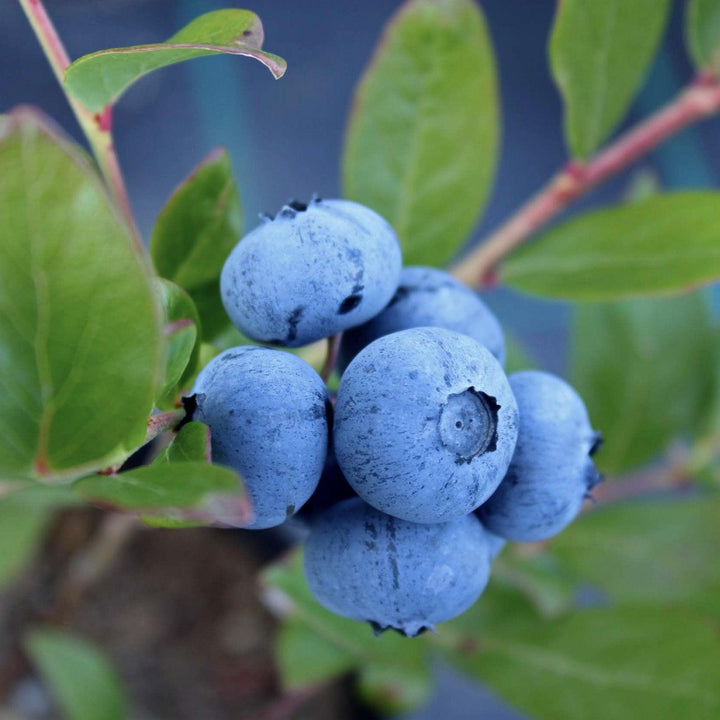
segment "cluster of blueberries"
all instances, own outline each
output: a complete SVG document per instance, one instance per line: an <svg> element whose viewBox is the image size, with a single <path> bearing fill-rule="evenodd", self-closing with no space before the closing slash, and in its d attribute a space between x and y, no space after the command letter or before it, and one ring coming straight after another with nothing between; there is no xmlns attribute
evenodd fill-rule
<svg viewBox="0 0 720 720"><path fill-rule="evenodd" d="M505 341L498 321L476 294L447 273L428 267L402 267L401 249L392 228L374 211L350 201L313 199L308 205L293 202L241 240L227 260L220 279L225 309L238 329L255 341L295 348L344 331L337 365L341 378L334 404L324 382L311 366L293 353L248 344L222 352L202 370L195 384L196 417L211 427L213 460L236 469L244 478L254 509L253 529L277 526L300 510L311 527L303 558L307 583L321 604L343 616L369 623L378 631L390 628L412 637L463 612L480 596L488 580L491 563L506 541L542 541L561 531L577 514L599 477L591 458L599 443L581 399L565 381L544 372L530 371L504 375Z"/></svg>

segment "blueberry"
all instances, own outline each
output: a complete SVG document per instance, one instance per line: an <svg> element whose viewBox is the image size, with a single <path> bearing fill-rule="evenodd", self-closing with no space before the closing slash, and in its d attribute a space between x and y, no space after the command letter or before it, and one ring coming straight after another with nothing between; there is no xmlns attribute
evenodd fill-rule
<svg viewBox="0 0 720 720"><path fill-rule="evenodd" d="M360 350L377 338L400 330L424 326L436 326L462 333L471 337L482 344L504 365L505 359L505 347L502 329L497 319L475 292L444 271L426 267L406 267L401 272L399 285L391 301L383 311L366 323L347 332L343 337L338 367L342 371Z"/></svg>
<svg viewBox="0 0 720 720"><path fill-rule="evenodd" d="M479 509L478 514L487 529L510 540L526 542L545 540L558 533L576 517L591 489L601 480L590 456L599 445L599 434L592 429L583 401L569 385L558 377L540 371L525 371L511 375L509 381L518 403L520 415L520 425L515 453L505 478L491 498Z"/></svg>
<svg viewBox="0 0 720 720"><path fill-rule="evenodd" d="M367 321L386 305L396 290L401 267L401 252L397 237L387 222L367 207L345 200L321 200L316 198L308 205L294 202L243 238L228 257L221 275L221 294L226 311L239 330L254 340L291 347L304 345Z"/></svg>
<svg viewBox="0 0 720 720"><path fill-rule="evenodd" d="M193 418L209 425L211 431L213 460L234 469L240 473L248 490L255 514L252 529L277 526L294 513L310 498L318 483L327 453L331 405L325 385L312 368L297 356L281 351L253 346L230 348L214 358L200 373L193 389L197 405Z"/></svg>
<svg viewBox="0 0 720 720"><path fill-rule="evenodd" d="M486 348L465 335L439 328L413 328L381 337L362 350L346 369L339 386L334 423L334 449L343 474L359 496L379 510L413 522L432 523L450 520L467 514L489 497L499 484L511 460L517 433L517 406L501 366Z"/></svg>
<svg viewBox="0 0 720 720"><path fill-rule="evenodd" d="M313 527L305 548L304 567L308 585L319 602L334 613L356 620L369 622L376 631L392 629L411 637L433 628L435 624L453 618L471 606L482 592L488 580L490 565L486 534L477 518L470 514L447 523L418 524L385 515L356 498L340 502L321 515Z"/></svg>

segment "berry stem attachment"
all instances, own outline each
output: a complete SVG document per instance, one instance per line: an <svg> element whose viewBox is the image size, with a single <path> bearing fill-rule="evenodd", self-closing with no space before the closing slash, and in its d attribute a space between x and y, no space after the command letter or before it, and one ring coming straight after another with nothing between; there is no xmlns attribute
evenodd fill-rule
<svg viewBox="0 0 720 720"><path fill-rule="evenodd" d="M127 224L137 250L142 252L142 245L130 205L129 199L114 146L112 134L112 105L108 105L101 113L92 113L66 91L64 84L65 71L70 64L70 59L62 42L41 0L18 0L32 28L88 142L114 202Z"/></svg>
<svg viewBox="0 0 720 720"><path fill-rule="evenodd" d="M180 422L184 419L187 411L183 408L159 413L151 416L148 420L148 426L146 434L145 443L146 444L167 430L175 429Z"/></svg>
<svg viewBox="0 0 720 720"><path fill-rule="evenodd" d="M327 352L325 362L320 374L323 382L327 383L334 369L337 361L343 333L340 332L328 338L327 339Z"/></svg>
<svg viewBox="0 0 720 720"><path fill-rule="evenodd" d="M720 81L712 75L700 75L671 102L624 134L594 157L584 162L572 161L554 175L543 188L463 260L454 265L450 271L463 282L472 286L488 286L494 284L496 268L500 262L528 240L564 210L595 187L622 171L666 141L691 125L720 111Z"/></svg>
<svg viewBox="0 0 720 720"><path fill-rule="evenodd" d="M178 426L186 416L186 411L183 407L167 412L163 412L152 415L148 418L146 436L142 446L146 445L164 432L177 429ZM99 475L117 475L127 460L128 456L113 465L98 471Z"/></svg>

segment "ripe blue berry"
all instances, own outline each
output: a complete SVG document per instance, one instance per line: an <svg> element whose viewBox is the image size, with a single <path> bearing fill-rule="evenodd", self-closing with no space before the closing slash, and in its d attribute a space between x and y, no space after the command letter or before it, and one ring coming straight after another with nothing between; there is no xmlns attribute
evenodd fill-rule
<svg viewBox="0 0 720 720"><path fill-rule="evenodd" d="M483 345L504 365L505 359L505 345L502 329L497 319L475 292L444 271L427 267L404 267L401 273L399 285L392 299L383 311L366 323L347 332L343 337L339 362L340 369L344 369L356 354L371 342L380 337L396 331L423 326L435 326L455 331L471 337Z"/></svg>
<svg viewBox="0 0 720 720"><path fill-rule="evenodd" d="M505 478L492 496L478 511L478 515L488 530L510 540L525 542L545 540L555 535L576 517L591 489L601 480L590 456L599 445L599 435L592 429L583 401L569 385L558 377L540 371L525 371L511 375L509 380L519 407L520 425L515 453Z"/></svg>
<svg viewBox="0 0 720 720"><path fill-rule="evenodd" d="M370 209L350 201L314 199L310 204L293 203L243 238L228 257L221 275L221 294L226 311L237 328L252 339L289 347L301 346L362 323L378 313L391 298L397 287L401 266L401 252L397 237L387 222Z"/></svg>
<svg viewBox="0 0 720 720"><path fill-rule="evenodd" d="M486 348L469 337L449 330L428 327L405 330L381 337L362 350L346 369L339 387L335 414L334 435L335 454L345 477L361 498L381 511L413 522L430 523L447 521L471 512L493 493L503 477L511 459L517 435L517 406L502 368Z"/></svg>
<svg viewBox="0 0 720 720"><path fill-rule="evenodd" d="M305 548L304 567L308 585L319 602L333 612L355 620L368 622L378 631L392 628L405 635L412 637L460 614L476 601L486 585L491 567L486 534L476 517L468 515L447 523L418 524L387 516L355 498L340 502L321 515L314 525Z"/></svg>
<svg viewBox="0 0 720 720"><path fill-rule="evenodd" d="M255 515L252 529L276 526L295 513L308 499L316 488L327 453L331 406L327 390L321 379L305 361L287 352L252 346L242 346L224 351L210 362L200 373L193 389L197 405L194 418L208 424L211 429L213 461L232 467L241 474L249 493Z"/></svg>

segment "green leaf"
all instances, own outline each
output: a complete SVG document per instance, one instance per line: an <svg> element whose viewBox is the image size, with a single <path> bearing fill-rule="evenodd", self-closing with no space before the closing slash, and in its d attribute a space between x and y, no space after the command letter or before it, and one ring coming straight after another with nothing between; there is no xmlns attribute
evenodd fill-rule
<svg viewBox="0 0 720 720"><path fill-rule="evenodd" d="M355 653L350 650L319 633L302 618L291 617L284 620L276 640L276 657L279 663L284 686L291 690L323 683L357 668L359 661Z"/></svg>
<svg viewBox="0 0 720 720"><path fill-rule="evenodd" d="M16 575L37 551L54 512L62 508L78 504L78 499L70 489L62 486L49 486L32 485L13 491L0 499L0 583L0 587L12 581Z"/></svg>
<svg viewBox="0 0 720 720"><path fill-rule="evenodd" d="M208 426L198 421L192 421L183 425L171 443L159 454L153 463L164 463L189 462L196 461L207 462L211 452L210 447L210 430Z"/></svg>
<svg viewBox="0 0 720 720"><path fill-rule="evenodd" d="M464 655L471 655L478 651L485 636L489 633L502 635L516 632L515 628L532 628L545 623L538 613L534 602L521 589L512 586L493 572L488 585L479 599L470 609L456 618L442 625L442 633L437 636L437 644L446 651L454 662L462 662Z"/></svg>
<svg viewBox="0 0 720 720"><path fill-rule="evenodd" d="M696 67L700 71L708 70L716 74L720 73L720 0L688 0L686 20L686 42Z"/></svg>
<svg viewBox="0 0 720 720"><path fill-rule="evenodd" d="M234 527L243 527L250 521L252 513L241 480L237 474L226 468L201 462L182 462L158 463L114 475L105 476L97 475L79 480L73 486L78 493L90 502L140 514L145 518L153 519L155 524L174 527L179 523L186 527L188 521L198 525L219 524Z"/></svg>
<svg viewBox="0 0 720 720"><path fill-rule="evenodd" d="M673 500L659 499L603 508L585 515L553 540L552 547L554 554L612 598L624 602L679 605L720 617L720 565L717 561L720 551L720 499L715 496Z"/></svg>
<svg viewBox="0 0 720 720"><path fill-rule="evenodd" d="M716 192L696 191L658 195L648 199L585 214L552 228L538 238L536 242L512 255L502 267L502 278L509 285L532 294L570 300L609 300L624 297L672 293L717 280L720 276L720 194Z"/></svg>
<svg viewBox="0 0 720 720"><path fill-rule="evenodd" d="M206 339L211 339L231 325L220 298L219 277L225 260L239 240L242 229L242 215L237 188L233 179L230 160L226 150L216 150L207 157L175 191L160 213L150 241L150 250L157 273L185 289L196 303Z"/></svg>
<svg viewBox="0 0 720 720"><path fill-rule="evenodd" d="M519 592L533 605L539 616L546 618L556 617L568 611L577 605L578 589L582 575L571 572L552 555L546 552L535 554L529 554L525 545L512 544L493 564L493 580L499 586L506 586Z"/></svg>
<svg viewBox="0 0 720 720"><path fill-rule="evenodd" d="M384 666L377 664L364 665L359 668L357 683L358 694L364 703L375 709L384 716L406 714L423 706L429 699L432 687L429 667L424 663L419 663L415 666L407 666L393 667L391 672Z"/></svg>
<svg viewBox="0 0 720 720"><path fill-rule="evenodd" d="M386 711L390 708L406 711L420 704L427 698L431 686L426 665L426 648L424 639L409 640L389 631L376 638L368 625L343 618L325 609L315 600L306 584L302 568L302 553L296 550L283 563L270 566L263 574L268 605L284 617L277 640L277 658L283 683L290 688L297 688L325 681L354 669L361 669L361 693L378 710Z"/></svg>
<svg viewBox="0 0 720 720"><path fill-rule="evenodd" d="M576 158L584 159L593 154L623 119L650 66L661 41L670 6L669 0L564 0L559 3L550 43L550 57L552 73L563 97L565 108L565 134L570 153Z"/></svg>
<svg viewBox="0 0 720 720"><path fill-rule="evenodd" d="M276 79L285 74L286 62L282 58L261 50L264 38L263 26L258 16L248 10L234 9L225 9L210 12L199 16L165 42L160 43L102 50L82 57L71 64L65 74L65 86L69 93L91 111L100 112L109 104L115 101L133 83L153 70L190 59L223 53L251 57L257 59L269 69Z"/></svg>
<svg viewBox="0 0 720 720"><path fill-rule="evenodd" d="M720 711L720 647L716 630L710 622L680 613L651 607L585 610L549 623L507 623L498 628L488 624L474 652L467 641L450 658L524 712L540 720L635 720L642 718L665 720L687 717L696 720L716 720Z"/></svg>
<svg viewBox="0 0 720 720"><path fill-rule="evenodd" d="M605 442L595 459L602 471L614 473L631 468L663 451L672 439L681 436L690 436L704 425L717 398L717 372L720 360L710 312L704 293L695 293L666 299L639 299L609 303L580 305L575 310L573 341L573 383L585 401L593 424L604 436Z"/></svg>
<svg viewBox="0 0 720 720"><path fill-rule="evenodd" d="M494 177L499 139L499 111L494 54L481 10L470 0L408 0L390 21L356 92L348 128L342 171L345 196L370 206L387 219L402 240L405 264L442 265L457 252L474 226L487 199Z"/></svg>
<svg viewBox="0 0 720 720"><path fill-rule="evenodd" d="M119 460L144 441L148 416L152 408L160 353L160 318L146 262L134 251L124 223L116 216L97 174L77 147L55 136L36 113L26 109L13 112L0 142L0 390L3 399L0 417L0 478L36 477L48 480L76 477Z"/></svg>
<svg viewBox="0 0 720 720"><path fill-rule="evenodd" d="M200 322L196 308L190 296L181 288L168 280L156 278L156 288L164 310L165 332L165 348L163 385L156 401L157 408L170 409L175 406L179 394L187 387L189 379L193 377L198 367L200 348Z"/></svg>
<svg viewBox="0 0 720 720"><path fill-rule="evenodd" d="M33 662L57 699L67 720L127 720L127 699L120 679L105 657L91 644L58 630L34 630L26 639L26 646Z"/></svg>

